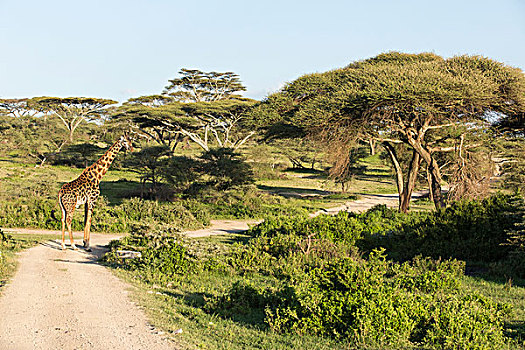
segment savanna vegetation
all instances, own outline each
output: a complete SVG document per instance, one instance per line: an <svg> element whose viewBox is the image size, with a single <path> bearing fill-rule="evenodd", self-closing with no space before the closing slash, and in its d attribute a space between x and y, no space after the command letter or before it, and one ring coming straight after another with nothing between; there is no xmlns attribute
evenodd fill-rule
<svg viewBox="0 0 525 350"><path fill-rule="evenodd" d="M260 102L242 97L245 88L237 74L184 69L157 95L135 97L118 106L112 100L80 97L64 98L45 97L0 100L0 227L61 228L56 194L61 184L74 178L95 160L126 130L134 134L137 151L120 155L101 183L101 197L94 210L93 231L130 233L112 244L104 262L136 287L135 297L145 306L154 325L174 334L182 348L326 348L395 348L462 349L519 348L525 346L525 218L523 198L525 79L522 71L484 57L464 56L445 59L434 54L407 54L391 52L327 72L302 76ZM399 193L398 209L377 206L367 211L309 218L307 213L353 200L366 193ZM201 239L186 239L180 232L204 227L217 218L264 220L243 234ZM0 281L13 269L12 252L25 246L6 234L0 232ZM121 259L118 250L141 251L141 258ZM416 202L410 198L414 191L427 189L429 196ZM83 223L79 213L73 229L80 230Z"/></svg>

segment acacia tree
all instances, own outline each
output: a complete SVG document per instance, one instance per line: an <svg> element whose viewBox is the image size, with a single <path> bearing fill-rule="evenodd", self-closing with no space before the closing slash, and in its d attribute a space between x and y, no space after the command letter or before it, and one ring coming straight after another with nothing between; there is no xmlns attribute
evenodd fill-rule
<svg viewBox="0 0 525 350"><path fill-rule="evenodd" d="M40 113L43 113L44 111L35 101L34 99L26 98L21 98L19 99L0 99L0 110L4 111L5 113L14 117L20 118L27 117L33 117Z"/></svg>
<svg viewBox="0 0 525 350"><path fill-rule="evenodd" d="M254 133L241 130L246 113L257 101L241 97L238 92L245 90L237 75L231 72L222 73L183 69L180 71L181 77L171 80L165 91L162 95L143 96L131 99L115 112L112 119L119 120L126 120L139 128L141 133L170 148L172 152L182 140L191 140L201 147L205 151L209 151L212 144L220 147L237 148L243 145Z"/></svg>
<svg viewBox="0 0 525 350"><path fill-rule="evenodd" d="M425 162L431 184L430 191L436 207L445 206L441 191L442 175L436 154L458 146L457 129L468 125L477 131L485 121L487 112L498 112L507 115L517 115L525 112L525 79L522 71L483 57L473 56L462 56L444 59L436 55L427 53L415 55L392 52L363 61L355 62L344 68L324 73L306 75L287 85L277 94L269 96L259 113L263 125L279 121L301 126L310 132L320 135L331 144L351 143L358 139L375 139L384 145L390 156L395 170L400 200L400 211L408 211L410 198L421 166ZM406 144L412 153L406 177L402 172L394 144Z"/></svg>
<svg viewBox="0 0 525 350"><path fill-rule="evenodd" d="M185 122L180 118L183 114L180 107L180 103L171 103L159 106L151 106L140 103L129 103L129 101L124 104L115 110L111 117L113 123L118 124L125 124L140 135L153 140L162 146L167 147L172 154L182 138L179 132L174 127L175 124Z"/></svg>
<svg viewBox="0 0 525 350"><path fill-rule="evenodd" d="M170 85L166 86L163 95L167 95L180 102L209 102L239 97L238 92L247 90L242 84L238 75L232 72L205 72L198 70L182 68L179 72L180 76L169 81Z"/></svg>
<svg viewBox="0 0 525 350"><path fill-rule="evenodd" d="M65 98L55 97L38 97L31 100L43 111L59 118L62 123L67 129L69 133L69 141L73 143L73 134L77 127L85 120L95 120L100 119L105 112L108 106L118 103L117 101L108 99L85 97L69 97Z"/></svg>
<svg viewBox="0 0 525 350"><path fill-rule="evenodd" d="M251 99L243 98L218 100L211 102L203 102L187 103L182 106L182 110L186 116L191 118L192 123L185 128L180 123L178 131L183 135L188 137L206 151L210 151L210 137L213 137L215 144L221 148L231 148L235 150L242 146L256 131L244 132L240 130L242 126L242 122L248 110L255 105L256 101Z"/></svg>

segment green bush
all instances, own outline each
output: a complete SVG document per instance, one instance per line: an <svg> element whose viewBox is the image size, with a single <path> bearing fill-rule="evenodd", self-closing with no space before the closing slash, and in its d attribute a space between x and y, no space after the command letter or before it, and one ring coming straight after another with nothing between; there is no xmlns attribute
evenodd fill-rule
<svg viewBox="0 0 525 350"><path fill-rule="evenodd" d="M281 300L275 305L266 305L266 321L273 331L306 334L317 334L332 337L350 339L353 343L383 346L434 346L444 348L496 348L504 343L503 318L506 308L482 297L462 294L457 276L461 270L461 265L453 261L437 262L417 261L401 266L397 263L388 263L382 251L376 251L366 260L342 258L297 276L279 295ZM433 270L425 270L425 266L432 266ZM408 278L411 273L415 281Z"/></svg>
<svg viewBox="0 0 525 350"><path fill-rule="evenodd" d="M205 152L198 158L202 163L202 172L213 179L211 181L217 189L224 190L228 189L232 187L246 184L254 182L253 173L250 165L244 161L246 160L242 155L231 148L215 148Z"/></svg>
<svg viewBox="0 0 525 350"><path fill-rule="evenodd" d="M211 216L218 218L229 218L238 219L259 218L280 216L295 217L304 217L308 214L307 210L299 206L296 202L265 194L259 191L253 186L240 186L224 191L219 191L209 188L201 192L195 201L200 202L200 206L206 207Z"/></svg>
<svg viewBox="0 0 525 350"><path fill-rule="evenodd" d="M228 261L233 270L245 276L254 274L272 276L285 285L281 287L254 284L250 282L237 283L219 299L208 302L208 311L226 317L235 317L228 310L265 310L265 324L274 331L286 333L311 334L348 340L352 343L378 347L469 348L500 348L506 341L503 331L503 320L508 311L506 306L474 294L463 287L460 281L465 269L464 261L434 259L428 256L453 256L490 259L504 256L502 243L509 237L509 229L523 219L520 210L522 199L515 196L499 194L483 201L459 202L444 210L428 213L415 213L404 215L380 205L362 214L341 213L336 216L319 216L314 219L275 217L266 220L249 231L252 238L247 243L232 250ZM385 246L403 262L388 261L384 250L373 250L373 246ZM459 255L462 239L472 246L463 255ZM358 252L356 246L372 250L365 260ZM478 246L482 250L474 255Z"/></svg>
<svg viewBox="0 0 525 350"><path fill-rule="evenodd" d="M501 305L480 296L467 294L462 288L459 279L464 270L464 263L456 260L439 261L426 258L416 258L409 262L397 263L386 260L384 251L373 251L366 260L358 257L341 257L334 259L326 259L324 263L314 266L306 264L302 269L296 269L282 287L258 284L245 280L233 284L230 290L221 297L209 300L206 305L207 311L228 318L237 318L239 314L248 314L264 309L266 325L274 332L317 335L349 340L351 344L373 346L380 348L394 347L476 348L480 349L499 348L504 344L503 317L508 311L505 305Z"/></svg>
<svg viewBox="0 0 525 350"><path fill-rule="evenodd" d="M405 260L420 254L426 256L447 258L451 257L469 261L493 262L504 258L510 250L504 243L508 240L509 234L517 223L523 221L523 214L522 210L523 198L517 194L509 195L500 193L479 201L458 201L446 208L434 211L423 217L405 223L387 240L380 243L386 247L390 254L397 259Z"/></svg>
<svg viewBox="0 0 525 350"><path fill-rule="evenodd" d="M131 234L117 241L110 242L110 250L104 257L104 261L109 263L116 264L124 268L131 269L139 269L147 271L155 275L171 276L186 273L195 266L195 260L187 251L182 242L182 238L174 234L173 230L159 231L150 231L147 227L135 225L132 229ZM118 254L118 250L128 250L140 252L141 258L121 258Z"/></svg>
<svg viewBox="0 0 525 350"><path fill-rule="evenodd" d="M293 235L327 239L338 242L343 242L349 245L355 245L357 241L367 237L380 234L383 235L399 227L406 217L399 213L382 205L378 205L366 212L360 214L345 212L341 212L334 216L324 215L320 215L314 218L310 219L306 217L291 218L281 216L268 219L251 229L248 233L254 236L262 236Z"/></svg>
<svg viewBox="0 0 525 350"><path fill-rule="evenodd" d="M218 313L224 317L234 317L238 315L244 315L253 312L253 309L258 309L261 313L267 305L272 305L273 303L280 302L278 298L274 296L275 291L254 284L246 280L242 280L234 283L228 293L218 298L208 300L205 306L208 312Z"/></svg>

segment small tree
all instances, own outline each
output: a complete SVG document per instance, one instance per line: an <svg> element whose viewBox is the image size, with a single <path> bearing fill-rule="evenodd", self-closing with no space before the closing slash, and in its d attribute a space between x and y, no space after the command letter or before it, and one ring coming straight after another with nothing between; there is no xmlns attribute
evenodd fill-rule
<svg viewBox="0 0 525 350"><path fill-rule="evenodd" d="M202 170L204 174L212 178L212 182L218 189L223 190L236 186L254 182L252 170L250 166L241 155L230 148L217 148L205 152L199 157L203 162Z"/></svg>
<svg viewBox="0 0 525 350"><path fill-rule="evenodd" d="M79 168L85 168L91 163L95 162L97 158L102 154L105 149L93 144L89 143L82 143L80 144L70 145L64 148L60 153L55 155L51 160L52 164L68 165L72 165Z"/></svg>
<svg viewBox="0 0 525 350"><path fill-rule="evenodd" d="M170 83L165 89L163 94L170 96L177 101L184 102L209 102L239 97L238 92L247 90L242 84L238 75L232 72L204 72L200 70L182 68L179 72L180 76L169 81Z"/></svg>
<svg viewBox="0 0 525 350"><path fill-rule="evenodd" d="M69 97L65 98L53 97L40 97L32 99L32 100L41 110L59 118L69 132L69 142L73 143L73 135L78 126L85 120L99 120L106 111L108 106L118 103L117 101L106 99L82 97Z"/></svg>
<svg viewBox="0 0 525 350"><path fill-rule="evenodd" d="M166 162L162 170L162 176L167 182L175 187L178 192L184 192L191 184L199 179L203 175L202 163L197 159L184 156L171 156Z"/></svg>
<svg viewBox="0 0 525 350"><path fill-rule="evenodd" d="M137 152L131 153L129 157L125 160L124 165L130 168L131 170L140 174L141 182L141 197L144 197L145 186L148 182L152 184L149 191L157 199L159 186L163 175L162 169L166 166L167 157L170 153L170 151L167 147L159 146L154 146L152 147L146 147Z"/></svg>

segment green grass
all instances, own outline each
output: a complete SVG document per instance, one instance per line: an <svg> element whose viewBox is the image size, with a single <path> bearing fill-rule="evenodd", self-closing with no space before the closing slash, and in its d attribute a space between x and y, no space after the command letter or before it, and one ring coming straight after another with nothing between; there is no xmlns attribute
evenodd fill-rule
<svg viewBox="0 0 525 350"><path fill-rule="evenodd" d="M6 159L0 159L0 180L2 184L2 190L0 193L0 200L8 200L12 198L27 197L57 198L58 191L61 185L74 179L80 175L83 170L64 166L52 166L36 167L33 165ZM138 184L139 180L137 174L129 171L112 169L110 169L101 182L101 195L107 197L111 204L119 204L122 198L122 194L126 191L134 189Z"/></svg>
<svg viewBox="0 0 525 350"><path fill-rule="evenodd" d="M256 182L259 186L268 191L278 193L296 193L305 195L311 193L314 195L321 195L333 192L340 193L340 185L336 184L331 180L327 178L326 174L317 170L305 169L289 169L284 173L287 175L285 179L263 180ZM367 169L363 175L358 175L350 182L350 186L347 192L352 195L361 194L390 193L397 193L397 188L393 177L390 168L384 165L378 155L365 158L360 164L366 166Z"/></svg>
<svg viewBox="0 0 525 350"><path fill-rule="evenodd" d="M132 298L145 310L150 321L155 327L163 331L176 341L180 349L347 349L353 346L345 341L310 335L281 334L270 331L264 321L264 314L254 309L244 314L236 314L231 317L226 317L210 312L206 307L207 302L225 294L236 281L248 280L258 286L270 286L277 287L280 282L277 278L270 276L250 274L244 276L223 270L203 271L175 277L171 280L157 279L153 276L144 274L143 270L132 271L116 269L115 274L132 285ZM513 284L507 281L491 281L478 277L463 276L461 282L467 290L510 306L511 312L505 321L505 333L512 339L505 349L519 349L525 347L525 290L523 281ZM228 246L247 240L248 236L241 234L190 239L188 244L206 251L209 247ZM374 348L363 344L363 348L370 349ZM177 332L182 328L182 333Z"/></svg>
<svg viewBox="0 0 525 350"><path fill-rule="evenodd" d="M497 302L506 304L511 306L511 312L505 321L506 332L508 336L513 338L517 344L519 344L525 348L525 280L514 281L510 279L506 279L500 278L492 281L490 277L485 278L464 276L462 283L465 287L474 293L477 293L490 298Z"/></svg>
<svg viewBox="0 0 525 350"><path fill-rule="evenodd" d="M133 286L132 298L145 309L151 324L170 335L177 342L178 348L183 349L331 349L344 349L348 348L346 343L316 336L306 336L279 334L270 331L263 322L265 314L251 313L231 319L225 318L207 311L204 306L206 301L223 295L234 283L243 279L243 277L219 271L207 271L196 273L192 273L170 281L152 280L145 282L144 276L138 271L129 271L116 269L115 274ZM246 236L237 234L232 235L195 239L193 240L204 247L224 244L228 245L243 240ZM266 285L274 283L274 278L259 276L259 282ZM182 329L182 333L176 334L178 329Z"/></svg>

